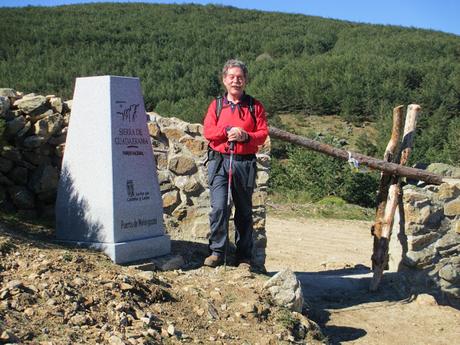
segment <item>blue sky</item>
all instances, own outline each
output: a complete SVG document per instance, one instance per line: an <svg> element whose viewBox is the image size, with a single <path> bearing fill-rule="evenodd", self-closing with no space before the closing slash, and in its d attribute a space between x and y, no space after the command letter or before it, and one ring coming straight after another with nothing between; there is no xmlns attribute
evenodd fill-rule
<svg viewBox="0 0 460 345"><path fill-rule="evenodd" d="M154 1L144 0L137 1L133 0L123 1L112 0L111 2L140 2L163 3L185 3L206 4L211 3L225 5L229 5L240 8L303 14L367 23L397 25L437 30L460 35L460 0L307 0L299 1L283 0L279 1L269 0L197 1ZM29 5L40 6L52 6L77 3L100 2L104 1L83 0L0 0L0 6L25 6Z"/></svg>

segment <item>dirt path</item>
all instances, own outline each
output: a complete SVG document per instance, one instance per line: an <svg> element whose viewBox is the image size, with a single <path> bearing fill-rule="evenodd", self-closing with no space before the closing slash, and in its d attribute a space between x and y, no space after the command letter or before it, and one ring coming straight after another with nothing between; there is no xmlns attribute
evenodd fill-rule
<svg viewBox="0 0 460 345"><path fill-rule="evenodd" d="M399 345L424 344L459 344L460 334L460 312L456 309L446 306L440 306L429 295L423 294L416 298L402 281L403 277L394 273L386 273L379 292L369 293L367 289L370 277L370 257L372 245L369 222L357 221L310 219L286 220L269 216L267 220L267 231L268 241L266 267L269 272L274 272L284 268L289 268L296 272L303 285L304 294L311 307L309 316L320 324L333 344Z"/></svg>

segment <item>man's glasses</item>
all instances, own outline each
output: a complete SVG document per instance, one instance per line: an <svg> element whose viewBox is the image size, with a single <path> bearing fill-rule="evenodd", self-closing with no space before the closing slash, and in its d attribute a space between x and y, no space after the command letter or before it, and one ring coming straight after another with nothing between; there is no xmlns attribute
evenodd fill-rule
<svg viewBox="0 0 460 345"><path fill-rule="evenodd" d="M239 76L231 74L227 74L226 77L228 80L233 81L238 80L236 81L244 82L245 80L244 76Z"/></svg>

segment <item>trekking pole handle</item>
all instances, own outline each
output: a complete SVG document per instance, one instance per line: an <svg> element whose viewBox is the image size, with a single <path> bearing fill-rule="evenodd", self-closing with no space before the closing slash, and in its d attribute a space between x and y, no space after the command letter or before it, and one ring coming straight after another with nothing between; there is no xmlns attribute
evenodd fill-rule
<svg viewBox="0 0 460 345"><path fill-rule="evenodd" d="M235 141L230 141L229 144L229 150L232 151L234 150L235 145Z"/></svg>

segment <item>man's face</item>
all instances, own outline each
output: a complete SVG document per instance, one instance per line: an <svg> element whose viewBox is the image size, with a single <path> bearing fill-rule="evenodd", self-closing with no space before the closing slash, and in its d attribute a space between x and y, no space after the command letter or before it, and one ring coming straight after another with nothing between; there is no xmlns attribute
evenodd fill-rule
<svg viewBox="0 0 460 345"><path fill-rule="evenodd" d="M246 82L243 71L240 67L232 67L227 70L227 74L223 77L223 83L226 88L228 93L235 97L239 98L242 94L246 85Z"/></svg>

